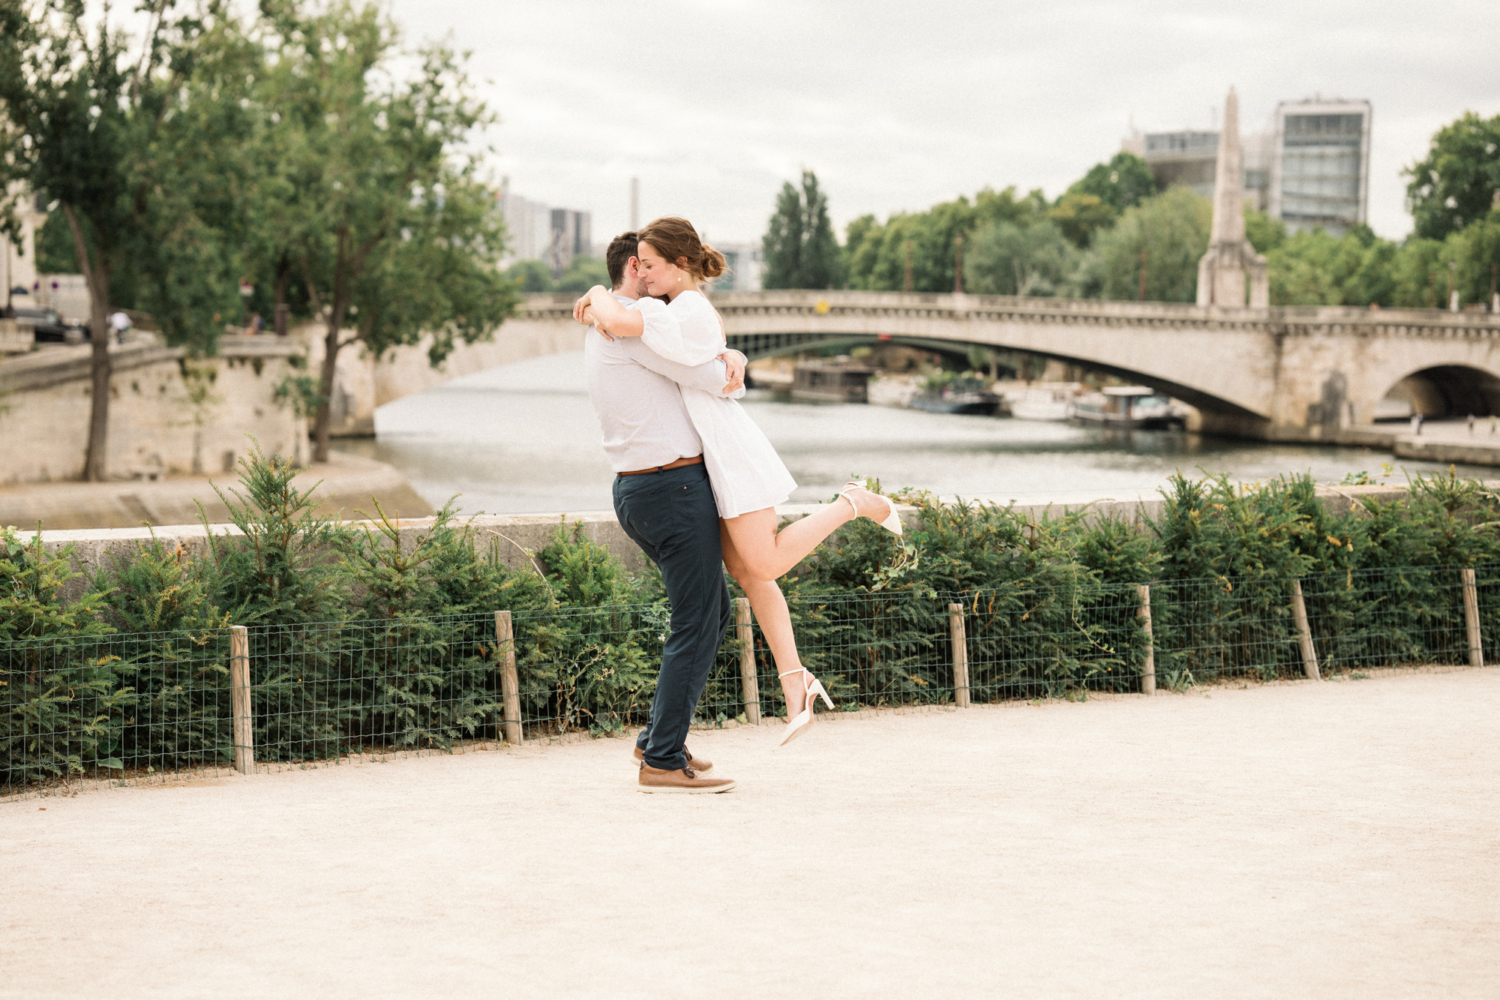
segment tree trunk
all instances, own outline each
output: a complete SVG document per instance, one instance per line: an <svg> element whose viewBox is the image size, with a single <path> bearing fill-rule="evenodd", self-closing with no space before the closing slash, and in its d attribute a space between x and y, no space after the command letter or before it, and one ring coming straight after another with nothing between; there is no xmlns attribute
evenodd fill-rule
<svg viewBox="0 0 1500 1000"><path fill-rule="evenodd" d="M287 336L289 331L289 309L286 298L291 270L291 261L284 252L277 265L275 287L274 329L278 336Z"/></svg>
<svg viewBox="0 0 1500 1000"><path fill-rule="evenodd" d="M90 294L91 382L91 411L83 480L96 482L104 481L107 475L108 418L112 364L108 318L108 272L101 260L90 256L81 226L72 206L64 201L63 207L75 246L75 252Z"/></svg>
<svg viewBox="0 0 1500 1000"><path fill-rule="evenodd" d="M338 327L331 323L325 337L325 353L320 370L320 402L315 418L313 434L313 460L319 462L328 461L332 397L335 382L337 354L340 346Z"/></svg>

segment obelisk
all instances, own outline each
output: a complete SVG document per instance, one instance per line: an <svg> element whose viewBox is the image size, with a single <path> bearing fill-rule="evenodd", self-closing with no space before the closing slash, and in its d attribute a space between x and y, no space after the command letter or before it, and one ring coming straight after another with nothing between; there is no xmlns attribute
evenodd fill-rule
<svg viewBox="0 0 1500 1000"><path fill-rule="evenodd" d="M1217 162L1210 245L1200 262L1196 302L1201 306L1245 307L1246 303L1246 272L1250 275L1250 307L1260 309L1268 306L1268 284L1265 261L1246 240L1243 213L1243 170L1238 121L1238 101L1232 86L1226 98Z"/></svg>

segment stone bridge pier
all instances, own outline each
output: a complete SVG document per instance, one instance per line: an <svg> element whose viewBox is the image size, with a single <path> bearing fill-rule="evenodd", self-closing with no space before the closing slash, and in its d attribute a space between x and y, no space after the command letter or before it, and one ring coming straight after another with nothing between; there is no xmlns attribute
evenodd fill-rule
<svg viewBox="0 0 1500 1000"><path fill-rule="evenodd" d="M1055 358L1156 388L1200 409L1205 431L1252 438L1294 441L1356 440L1383 398L1396 394L1430 417L1500 414L1500 318L1487 314L1321 307L1232 308L1181 304L843 291L768 291L713 294L729 343L754 357L837 343L851 346L885 340L935 348L993 347ZM459 348L439 370L428 367L424 348L401 349L376 362L349 352L342 360L335 404L343 433L370 433L375 407L451 379L500 364L581 348L584 331L570 319L571 295L534 295L486 342Z"/></svg>

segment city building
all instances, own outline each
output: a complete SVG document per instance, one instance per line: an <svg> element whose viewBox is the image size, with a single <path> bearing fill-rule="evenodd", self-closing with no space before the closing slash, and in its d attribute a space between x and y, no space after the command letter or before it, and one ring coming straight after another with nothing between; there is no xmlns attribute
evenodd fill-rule
<svg viewBox="0 0 1500 1000"><path fill-rule="evenodd" d="M1142 157L1148 164L1159 188L1164 189L1175 184L1186 185L1202 197L1214 198L1220 131L1186 130L1166 132L1136 132L1122 141L1122 150ZM1268 203L1268 186L1271 164L1270 134L1262 132L1241 135L1244 200L1257 211L1266 211Z"/></svg>
<svg viewBox="0 0 1500 1000"><path fill-rule="evenodd" d="M568 268L574 256L592 254L591 213L552 207L513 193L506 178L496 200L504 218L507 231L507 250L501 261L503 267L522 260L537 260L546 263L556 278Z"/></svg>
<svg viewBox="0 0 1500 1000"><path fill-rule="evenodd" d="M21 198L18 184L11 192L18 197L15 211L20 229L20 247L7 238L0 238L0 280L4 281L5 300L0 305L34 305L30 300L38 286L39 279L35 256L35 235L47 218L46 204L41 195L27 195Z"/></svg>
<svg viewBox="0 0 1500 1000"><path fill-rule="evenodd" d="M1291 232L1320 227L1337 236L1367 219L1368 179L1371 109L1370 101L1326 101L1321 98L1279 103L1268 129L1241 134L1243 200L1251 207L1284 221ZM1121 150L1143 157L1161 188L1182 183L1204 197L1214 197L1220 131L1186 129L1162 132L1134 131L1122 141Z"/></svg>
<svg viewBox="0 0 1500 1000"><path fill-rule="evenodd" d="M1369 101L1326 101L1319 98L1278 104L1273 120L1268 213L1283 220L1291 232L1321 227L1336 236L1367 219L1371 105Z"/></svg>
<svg viewBox="0 0 1500 1000"><path fill-rule="evenodd" d="M720 291L757 291L761 289L762 249L760 243L710 243L724 255L727 263L725 274L713 282L713 289Z"/></svg>

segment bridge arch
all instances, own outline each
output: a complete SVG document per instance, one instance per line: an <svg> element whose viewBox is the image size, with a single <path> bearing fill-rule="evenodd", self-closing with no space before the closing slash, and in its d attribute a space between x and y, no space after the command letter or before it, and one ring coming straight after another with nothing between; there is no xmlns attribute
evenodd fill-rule
<svg viewBox="0 0 1500 1000"><path fill-rule="evenodd" d="M1400 399L1410 403L1413 412L1431 418L1500 415L1500 376L1484 368L1460 364L1445 364L1423 368L1405 375L1387 390L1386 397Z"/></svg>

